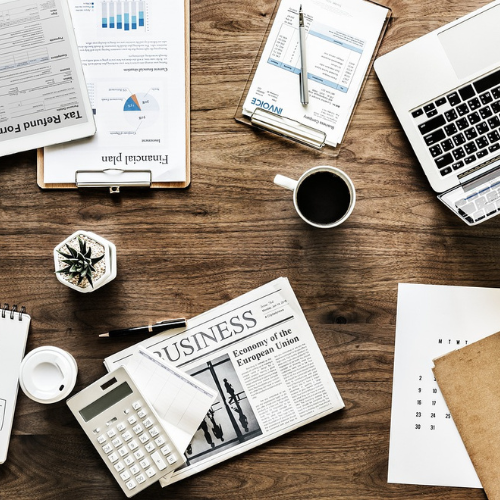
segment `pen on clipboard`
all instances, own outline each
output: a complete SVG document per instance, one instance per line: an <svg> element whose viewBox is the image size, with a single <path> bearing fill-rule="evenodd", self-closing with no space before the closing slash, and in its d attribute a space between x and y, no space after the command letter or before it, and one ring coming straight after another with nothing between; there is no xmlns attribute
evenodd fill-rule
<svg viewBox="0 0 500 500"><path fill-rule="evenodd" d="M301 71L299 76L300 90L300 97L302 105L307 105L309 101L308 96L308 82L307 73L306 56L305 35L304 18L301 3L299 10L299 47L301 62Z"/></svg>
<svg viewBox="0 0 500 500"><path fill-rule="evenodd" d="M152 325L113 330L99 335L99 337L110 337L108 338L120 337L130 335L153 335L166 330L185 327L187 323L185 318L179 318L159 322Z"/></svg>

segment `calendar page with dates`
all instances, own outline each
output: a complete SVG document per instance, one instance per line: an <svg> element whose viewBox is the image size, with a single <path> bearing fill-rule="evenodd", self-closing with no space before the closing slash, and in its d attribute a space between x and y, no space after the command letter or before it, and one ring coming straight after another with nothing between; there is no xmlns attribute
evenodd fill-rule
<svg viewBox="0 0 500 500"><path fill-rule="evenodd" d="M397 312L393 390L391 418L388 483L397 483L481 488L481 484L471 462L432 372L433 359L492 334L500 330L500 289L409 284L399 284Z"/></svg>

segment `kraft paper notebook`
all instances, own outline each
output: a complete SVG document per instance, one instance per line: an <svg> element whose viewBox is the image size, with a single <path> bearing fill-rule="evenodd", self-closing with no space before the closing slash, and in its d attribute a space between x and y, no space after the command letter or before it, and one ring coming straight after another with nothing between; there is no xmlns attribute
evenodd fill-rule
<svg viewBox="0 0 500 500"><path fill-rule="evenodd" d="M500 333L499 332L434 360L434 374L462 439L489 500L500 500L500 478L498 474L500 462Z"/></svg>
<svg viewBox="0 0 500 500"><path fill-rule="evenodd" d="M0 313L0 464L5 462L7 456L17 397L19 382L19 375L20 365L24 355L30 322L30 316L26 314L24 306L17 312L17 305L10 308L6 303Z"/></svg>

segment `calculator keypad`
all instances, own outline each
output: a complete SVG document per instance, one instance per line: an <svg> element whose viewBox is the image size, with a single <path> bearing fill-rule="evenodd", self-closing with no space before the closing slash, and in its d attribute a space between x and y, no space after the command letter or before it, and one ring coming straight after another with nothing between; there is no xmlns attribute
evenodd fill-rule
<svg viewBox="0 0 500 500"><path fill-rule="evenodd" d="M124 489L130 491L137 489L138 492L162 476L168 467L173 469L178 459L167 443L168 439L153 414L149 412L142 401L137 400L130 407L123 410L122 419L95 438L98 447L102 449L116 472L116 477L123 482Z"/></svg>

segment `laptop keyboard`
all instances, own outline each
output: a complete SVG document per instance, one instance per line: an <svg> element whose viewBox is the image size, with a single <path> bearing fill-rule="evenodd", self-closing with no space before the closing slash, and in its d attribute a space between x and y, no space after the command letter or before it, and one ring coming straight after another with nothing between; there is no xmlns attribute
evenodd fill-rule
<svg viewBox="0 0 500 500"><path fill-rule="evenodd" d="M412 111L411 113L434 161L437 168L442 176L446 176L475 162L482 159L500 149L500 69L432 101Z"/></svg>

